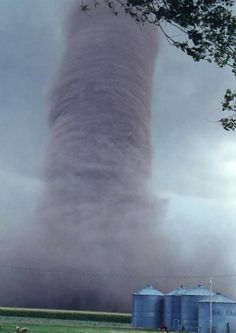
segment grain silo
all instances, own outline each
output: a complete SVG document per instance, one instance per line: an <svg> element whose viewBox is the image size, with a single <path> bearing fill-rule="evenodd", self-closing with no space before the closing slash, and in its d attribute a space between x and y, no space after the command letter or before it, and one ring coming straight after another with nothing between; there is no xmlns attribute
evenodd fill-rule
<svg viewBox="0 0 236 333"><path fill-rule="evenodd" d="M194 332L198 332L198 301L208 296L210 296L210 290L209 290L205 288L201 285L200 284L197 288L191 289L184 294L181 298L181 318L182 330Z"/></svg>
<svg viewBox="0 0 236 333"><path fill-rule="evenodd" d="M236 331L236 301L235 301L224 296L220 293L218 293L212 296L212 331L216 333L222 333L231 332L232 330ZM199 329L199 333L208 333L210 329L210 297L206 297L199 301L199 310L198 314L199 322L198 320Z"/></svg>
<svg viewBox="0 0 236 333"><path fill-rule="evenodd" d="M177 289L170 292L164 296L164 305L163 320L163 324L170 330L179 331L182 326L181 323L181 296L187 293L188 289L181 285L181 287Z"/></svg>
<svg viewBox="0 0 236 333"><path fill-rule="evenodd" d="M134 293L132 301L133 301L132 317L132 324L134 327L145 328L159 328L162 324L162 314L163 302L164 294L159 291L151 286L148 286L143 289L139 291Z"/></svg>

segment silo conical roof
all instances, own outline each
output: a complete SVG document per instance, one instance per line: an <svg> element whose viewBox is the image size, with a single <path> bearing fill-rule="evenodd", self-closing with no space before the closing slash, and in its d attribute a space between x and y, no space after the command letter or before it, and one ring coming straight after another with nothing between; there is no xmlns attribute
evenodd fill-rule
<svg viewBox="0 0 236 333"><path fill-rule="evenodd" d="M236 304L236 301L231 299L227 297L226 297L220 293L215 293L217 294L212 295L212 303L232 303ZM202 299L198 302L206 303L210 303L210 301L211 301L209 296L207 297Z"/></svg>
<svg viewBox="0 0 236 333"><path fill-rule="evenodd" d="M191 289L187 291L184 295L185 296L210 296L210 290L201 285L197 285L199 286L196 288ZM212 294L214 294L213 292Z"/></svg>
<svg viewBox="0 0 236 333"><path fill-rule="evenodd" d="M135 295L146 295L159 296L163 296L164 294L160 292L160 291L156 289L151 286L147 285L149 286L146 286L145 288L138 291L132 294Z"/></svg>
<svg viewBox="0 0 236 333"><path fill-rule="evenodd" d="M170 292L165 295L169 296L180 296L186 294L189 290L189 289L185 287L182 285L181 284L180 288L177 288L177 289Z"/></svg>

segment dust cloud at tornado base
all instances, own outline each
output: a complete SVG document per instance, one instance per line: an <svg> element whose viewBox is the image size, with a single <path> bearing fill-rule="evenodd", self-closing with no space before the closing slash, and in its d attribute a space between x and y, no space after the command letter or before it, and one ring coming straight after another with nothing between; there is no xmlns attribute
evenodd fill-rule
<svg viewBox="0 0 236 333"><path fill-rule="evenodd" d="M37 213L37 219L28 238L16 253L9 255L9 261L14 263L15 271L9 268L2 273L0 295L4 305L118 311L129 311L132 292L148 283L152 284L164 291L178 286L184 279L157 279L155 275L171 276L217 274L230 270L225 262L223 246L214 247L205 239L201 240L201 246L197 246L191 257L181 253L178 242L170 243L168 235L160 230L168 203L154 196L151 185L152 154L151 139L151 103L152 81L158 46L157 32L154 28L146 24L140 27L128 16L121 12L116 16L102 3L94 10L92 1L89 15L80 12L80 2L76 1L66 24L66 41L64 56L50 95L49 123L50 133L46 162L45 183L40 206Z"/></svg>

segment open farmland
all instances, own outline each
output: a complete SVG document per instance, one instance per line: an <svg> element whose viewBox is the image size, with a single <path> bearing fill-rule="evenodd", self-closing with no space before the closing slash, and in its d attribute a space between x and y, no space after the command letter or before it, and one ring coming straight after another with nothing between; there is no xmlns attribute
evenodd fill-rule
<svg viewBox="0 0 236 333"><path fill-rule="evenodd" d="M136 330L131 327L130 322L130 315L109 313L89 312L63 311L50 310L12 309L0 308L0 324L1 326L0 333L14 333L17 326L22 328L27 327L29 333L104 333L127 333L125 332L133 333L138 331L143 333L151 331L149 330ZM69 318L83 318L83 320L79 319L67 319ZM59 317L65 319L55 319Z"/></svg>
<svg viewBox="0 0 236 333"><path fill-rule="evenodd" d="M26 318L20 318L14 317L10 318L0 317L1 324L1 328L0 332L5 333L15 333L16 326L23 327L27 327L30 333L104 333L127 333L125 332L133 333L139 331L131 328L129 324L125 324L98 322L75 321L63 320L38 319ZM140 330L144 333L151 331L144 330Z"/></svg>

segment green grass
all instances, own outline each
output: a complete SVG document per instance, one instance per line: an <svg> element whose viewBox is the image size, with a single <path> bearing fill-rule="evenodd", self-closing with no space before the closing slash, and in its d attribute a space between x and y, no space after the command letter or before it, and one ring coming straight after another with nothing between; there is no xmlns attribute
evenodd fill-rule
<svg viewBox="0 0 236 333"><path fill-rule="evenodd" d="M54 309L49 310L47 309L42 309L8 308L0 308L0 316L8 316L37 318L60 319L82 320L103 321L109 322L130 323L131 321L131 314L117 313L99 312L77 311L54 310Z"/></svg>
<svg viewBox="0 0 236 333"><path fill-rule="evenodd" d="M133 333L138 331L143 333L150 332L150 330L136 330L132 328L129 324L116 323L89 321L67 320L61 320L37 318L10 317L6 317L0 316L1 333L14 333L16 326L23 327L27 327L30 333Z"/></svg>

